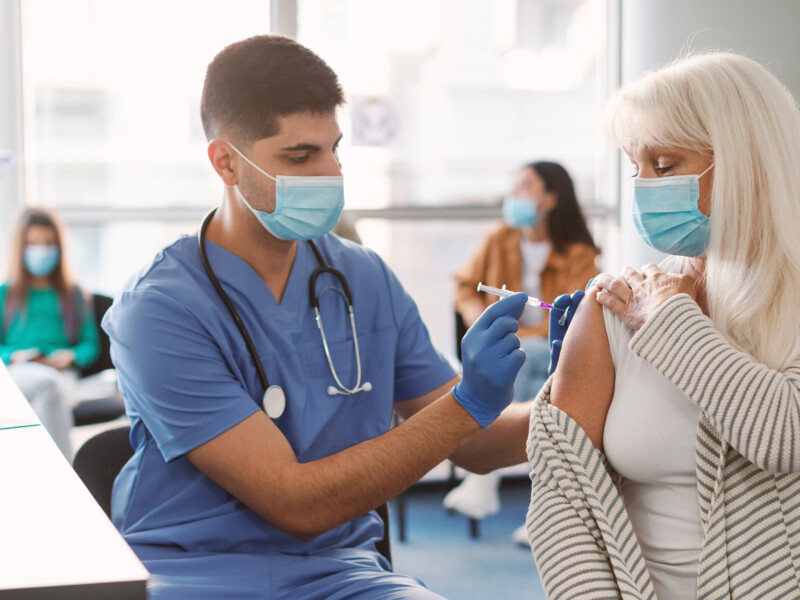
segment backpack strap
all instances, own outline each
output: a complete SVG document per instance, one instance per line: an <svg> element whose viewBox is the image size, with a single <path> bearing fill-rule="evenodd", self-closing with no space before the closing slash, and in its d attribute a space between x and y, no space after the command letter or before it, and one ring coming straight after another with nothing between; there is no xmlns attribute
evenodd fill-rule
<svg viewBox="0 0 800 600"><path fill-rule="evenodd" d="M71 346L76 346L80 340L80 335L87 312L87 306L89 298L78 285L75 285L73 291L73 304L72 309L74 322L73 325L73 330L70 334L69 342Z"/></svg>
<svg viewBox="0 0 800 600"><path fill-rule="evenodd" d="M7 285L3 296L2 315L0 315L0 344L4 344L5 342L6 331L13 319L14 314L11 314L11 310L8 303L9 289Z"/></svg>

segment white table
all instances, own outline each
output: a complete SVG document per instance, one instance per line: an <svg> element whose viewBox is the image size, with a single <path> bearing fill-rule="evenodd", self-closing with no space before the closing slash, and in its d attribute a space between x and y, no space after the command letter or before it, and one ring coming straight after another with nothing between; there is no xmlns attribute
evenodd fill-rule
<svg viewBox="0 0 800 600"><path fill-rule="evenodd" d="M68 600L114 599L121 600L146 599L147 571L85 487L39 422L29 405L11 379L5 367L0 363L0 492L0 599L27 600L53 598Z"/></svg>

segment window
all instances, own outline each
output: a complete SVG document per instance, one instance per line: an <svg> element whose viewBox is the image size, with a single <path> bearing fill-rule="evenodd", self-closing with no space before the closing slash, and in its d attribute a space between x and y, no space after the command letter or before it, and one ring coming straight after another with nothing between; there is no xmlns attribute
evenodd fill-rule
<svg viewBox="0 0 800 600"><path fill-rule="evenodd" d="M346 184L347 207L375 217L371 209L385 209L390 218L359 220L358 231L365 243L384 257L414 297L439 349L454 355L453 273L466 261L499 215L499 204L519 166L531 160L550 159L563 163L574 179L579 197L585 204L594 203L599 154L605 148L597 117L603 92L598 74L605 58L605 3L601 0L407 0L403 2L364 0L298 0L297 39L321 55L340 76L349 100L341 118L344 135L340 148ZM493 218L464 219L464 205L494 207ZM595 235L602 239L605 211L593 222ZM438 207L436 218L426 218L420 207ZM444 219L440 213L449 206L452 212Z"/></svg>
<svg viewBox="0 0 800 600"><path fill-rule="evenodd" d="M417 301L434 340L443 351L453 354L452 273L466 260L499 216L499 204L519 166L532 159L554 159L568 167L584 204L595 204L596 174L604 147L596 118L603 93L598 66L603 64L605 0L280 0L281 10L296 9L297 40L319 53L339 75L349 100L339 116L345 136L340 148L348 210L358 219L357 228L364 242L382 255ZM199 102L205 67L227 43L269 31L269 0L229 0L222 12L217 4L192 0L142 0L134 4L96 0L22 0L24 127L27 202L57 208L70 226L77 269L86 287L111 293L177 234L194 232L205 212L220 201L221 186L207 159L199 117ZM604 212L600 210L594 231L602 238Z"/></svg>
<svg viewBox="0 0 800 600"><path fill-rule="evenodd" d="M87 287L112 292L179 231L190 232L198 225L192 220L220 201L220 184L205 156L206 145L199 117L199 104L205 68L216 53L228 43L269 31L269 3L263 0L228 0L223 11L218 4L188 0L141 0L135 3L109 2L102 0L22 0L22 57L27 203L57 208L69 223L78 270Z"/></svg>

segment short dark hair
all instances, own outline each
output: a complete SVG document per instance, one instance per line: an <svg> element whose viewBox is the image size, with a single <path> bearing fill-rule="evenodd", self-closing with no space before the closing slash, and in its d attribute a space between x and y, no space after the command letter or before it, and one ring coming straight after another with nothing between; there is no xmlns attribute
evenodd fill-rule
<svg viewBox="0 0 800 600"><path fill-rule="evenodd" d="M201 100L201 116L204 130L208 141L222 134L235 137L238 142L248 143L278 134L278 117L307 112L326 115L334 113L337 107L344 103L344 94L335 72L315 53L288 37L277 35L259 35L231 44L218 53L207 68Z"/></svg>
<svg viewBox="0 0 800 600"><path fill-rule="evenodd" d="M531 169L542 178L547 191L552 192L556 195L556 203L554 208L549 214L547 220L548 234L556 252L564 254L567 243L583 243L592 247L596 247L577 199L573 183L566 169L558 163L547 161L538 161L527 164L524 168Z"/></svg>

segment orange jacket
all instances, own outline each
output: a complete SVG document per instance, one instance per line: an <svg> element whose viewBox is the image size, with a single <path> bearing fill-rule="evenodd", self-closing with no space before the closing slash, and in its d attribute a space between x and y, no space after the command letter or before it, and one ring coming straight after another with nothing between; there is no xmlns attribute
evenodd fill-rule
<svg viewBox="0 0 800 600"><path fill-rule="evenodd" d="M506 286L509 290L522 291L522 270L521 231L504 224L487 236L475 256L455 274L456 283L455 308L460 314L466 314L472 306L482 310L498 299L495 295L476 292L479 282L496 287ZM595 264L595 258L599 252L594 248L582 243L567 244L564 255L551 251L541 275L542 301L550 303L559 295L584 288L587 282L599 272ZM521 337L532 336L547 337L549 328L548 318L535 325L522 327L517 334Z"/></svg>

